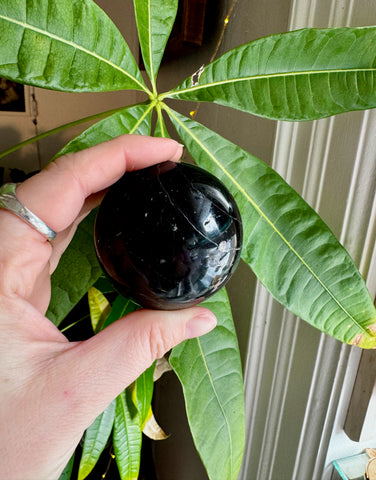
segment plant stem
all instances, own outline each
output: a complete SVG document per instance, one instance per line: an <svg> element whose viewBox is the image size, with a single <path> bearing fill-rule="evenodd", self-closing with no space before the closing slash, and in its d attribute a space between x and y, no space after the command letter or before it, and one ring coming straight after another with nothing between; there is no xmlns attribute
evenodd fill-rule
<svg viewBox="0 0 376 480"><path fill-rule="evenodd" d="M69 128L98 119L103 118L110 115L118 112L130 106L123 106L118 108L99 113L73 121L42 133L17 144L1 152L0 153L0 159L30 144L40 140L48 136L52 135Z"/></svg>
<svg viewBox="0 0 376 480"><path fill-rule="evenodd" d="M63 333L69 329L75 326L81 322L89 318L91 316L87 315L74 322L60 330L61 333Z"/></svg>

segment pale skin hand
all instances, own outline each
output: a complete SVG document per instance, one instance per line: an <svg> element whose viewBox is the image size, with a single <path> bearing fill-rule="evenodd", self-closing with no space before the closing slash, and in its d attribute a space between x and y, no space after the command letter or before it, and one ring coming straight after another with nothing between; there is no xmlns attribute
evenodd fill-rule
<svg viewBox="0 0 376 480"><path fill-rule="evenodd" d="M182 149L174 140L136 136L124 136L76 154L61 158L40 173L17 187L17 196L25 205L59 234L50 245L43 236L13 214L5 210L0 210L0 464L0 478L8 480L57 480L85 430L116 396L131 383L157 358L182 341L209 332L217 321L211 312L201 306L174 312L138 311L118 321L87 341L70 343L45 316L50 297L50 275L58 263L60 257L72 237L77 224L103 196L103 191L128 171L142 168L168 159L178 161Z"/></svg>

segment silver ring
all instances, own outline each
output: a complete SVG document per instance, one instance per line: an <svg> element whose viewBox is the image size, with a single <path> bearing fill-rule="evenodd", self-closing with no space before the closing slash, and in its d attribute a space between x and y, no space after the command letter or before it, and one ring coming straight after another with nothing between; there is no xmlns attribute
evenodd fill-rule
<svg viewBox="0 0 376 480"><path fill-rule="evenodd" d="M34 214L18 200L15 191L17 184L15 183L8 183L0 187L0 208L8 210L12 212L48 239L46 240L51 241L56 237L56 232L49 227L38 217Z"/></svg>

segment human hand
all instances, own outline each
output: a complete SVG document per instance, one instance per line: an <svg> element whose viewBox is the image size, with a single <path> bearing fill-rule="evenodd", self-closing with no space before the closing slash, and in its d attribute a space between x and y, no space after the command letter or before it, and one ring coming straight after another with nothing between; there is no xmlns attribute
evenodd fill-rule
<svg viewBox="0 0 376 480"><path fill-rule="evenodd" d="M102 198L104 190L122 176L124 172L139 169L166 160L178 160L182 149L174 140L126 135L86 150L58 159L41 172L18 186L16 192L18 199L58 234L51 244L38 232L8 210L0 210L0 477L5 480L53 480L58 478L73 453L85 430L116 396L158 358L183 340L204 334L214 328L216 320L211 312L201 307L166 312L162 311L139 310L116 322L88 340L80 342L71 342L44 316L50 300L50 276L73 235L78 223Z"/></svg>

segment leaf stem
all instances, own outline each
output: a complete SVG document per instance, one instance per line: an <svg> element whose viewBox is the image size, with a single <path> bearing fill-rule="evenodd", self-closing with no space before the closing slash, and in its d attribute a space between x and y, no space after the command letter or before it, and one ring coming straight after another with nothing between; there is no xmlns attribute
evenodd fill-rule
<svg viewBox="0 0 376 480"><path fill-rule="evenodd" d="M60 330L61 333L63 333L69 329L75 326L81 322L89 318L89 315L85 315L85 316L74 322Z"/></svg>
<svg viewBox="0 0 376 480"><path fill-rule="evenodd" d="M165 138L166 137L168 136L166 131L165 130L165 126L162 115L162 106L160 102L159 101L156 105L157 116L158 120L157 120L159 124L160 128L161 136Z"/></svg>
<svg viewBox="0 0 376 480"><path fill-rule="evenodd" d="M85 117L79 119L65 124L44 132L40 134L30 138L11 147L1 152L0 153L0 158L2 158L30 144L40 140L46 137L60 132L66 129L85 123L98 119L106 117L118 112L129 107L127 106L123 106L118 108L109 110L99 113Z"/></svg>

